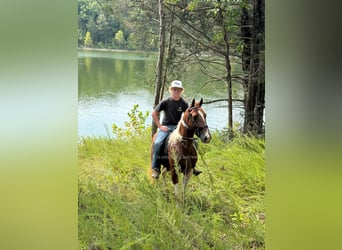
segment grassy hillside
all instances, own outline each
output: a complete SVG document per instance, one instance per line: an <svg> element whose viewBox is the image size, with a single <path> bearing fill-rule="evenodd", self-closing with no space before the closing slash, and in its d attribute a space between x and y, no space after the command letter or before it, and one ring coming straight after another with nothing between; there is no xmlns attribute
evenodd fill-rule
<svg viewBox="0 0 342 250"><path fill-rule="evenodd" d="M125 124L126 130L113 125L114 138L82 138L79 143L79 243L80 249L183 249L264 249L265 225L265 206L264 202L265 188L265 161L264 154L265 144L263 139L238 136L231 142L226 142L219 132L212 133L213 137L209 145L199 143L197 168L203 171L202 175L192 177L188 184L185 197L179 202L175 201L173 187L169 174L167 186L163 187L162 180L151 182L150 173L150 129L143 125L148 114L142 114L135 105L129 114L130 121Z"/></svg>
<svg viewBox="0 0 342 250"><path fill-rule="evenodd" d="M79 144L79 239L80 249L237 249L249 249L252 244L259 249L263 249L265 230L264 219L265 215L264 196L265 192L264 141L260 139L240 137L229 143L223 141L218 133L214 133L210 145L199 144L199 154L198 169L203 170L203 174L190 179L184 201L180 203L175 202L171 180L168 177L168 185L164 188L161 180L151 184L148 172L150 165L150 132L136 136L128 136L115 139L99 138L86 138L81 140Z"/></svg>

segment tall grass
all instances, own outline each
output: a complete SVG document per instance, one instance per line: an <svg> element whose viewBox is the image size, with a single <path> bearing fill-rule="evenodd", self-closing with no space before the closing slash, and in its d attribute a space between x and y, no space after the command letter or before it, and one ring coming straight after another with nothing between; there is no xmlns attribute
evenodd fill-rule
<svg viewBox="0 0 342 250"><path fill-rule="evenodd" d="M201 175L191 178L188 184L184 201L180 203L175 201L172 183L169 175L167 186L163 187L161 180L151 183L148 173L150 166L150 132L142 128L143 133L120 136L114 139L104 138L83 138L79 143L79 249L248 249L252 246L256 249L264 249L265 223L264 225L265 207L264 203L265 185L264 152L265 145L263 140L250 137L236 137L234 141L228 143L223 141L218 133L213 133L213 139L209 145L199 144L199 157L197 167L203 171Z"/></svg>

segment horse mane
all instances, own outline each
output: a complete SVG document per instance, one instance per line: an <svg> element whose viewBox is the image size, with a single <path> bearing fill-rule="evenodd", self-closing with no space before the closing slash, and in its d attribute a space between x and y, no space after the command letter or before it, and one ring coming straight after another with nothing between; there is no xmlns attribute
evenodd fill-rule
<svg viewBox="0 0 342 250"><path fill-rule="evenodd" d="M183 112L180 120L177 125L176 129L171 133L169 139L169 144L170 142L173 146L174 145L183 139L182 138L182 137L179 131L180 131L180 126L183 119L184 114Z"/></svg>

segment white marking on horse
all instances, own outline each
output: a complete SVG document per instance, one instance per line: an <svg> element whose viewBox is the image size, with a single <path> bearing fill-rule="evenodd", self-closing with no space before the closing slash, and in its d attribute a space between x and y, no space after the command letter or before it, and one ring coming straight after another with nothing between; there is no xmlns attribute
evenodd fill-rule
<svg viewBox="0 0 342 250"><path fill-rule="evenodd" d="M205 120L204 115L200 109L198 112L202 118L203 120L204 122Z"/></svg>
<svg viewBox="0 0 342 250"><path fill-rule="evenodd" d="M182 136L180 134L179 129L180 131L180 126L181 122L179 122L175 130L171 133L169 138L169 142L171 145L175 145L177 142L182 140ZM183 119L183 114L185 113L183 113L180 121L184 120Z"/></svg>
<svg viewBox="0 0 342 250"><path fill-rule="evenodd" d="M205 136L206 138L210 138L211 137L208 128L205 132ZM204 122L206 122L204 116L203 112L200 110L198 112L202 118Z"/></svg>

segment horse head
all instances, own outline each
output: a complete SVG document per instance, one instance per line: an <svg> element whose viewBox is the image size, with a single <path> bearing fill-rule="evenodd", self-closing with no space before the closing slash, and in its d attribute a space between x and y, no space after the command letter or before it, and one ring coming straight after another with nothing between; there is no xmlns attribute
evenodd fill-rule
<svg viewBox="0 0 342 250"><path fill-rule="evenodd" d="M201 98L200 102L195 102L194 98L190 106L187 110L184 115L184 120L185 118L188 127L194 131L196 135L200 138L203 143L209 143L211 139L211 135L208 127L206 121L206 114L202 107L201 107L203 103L203 98Z"/></svg>

